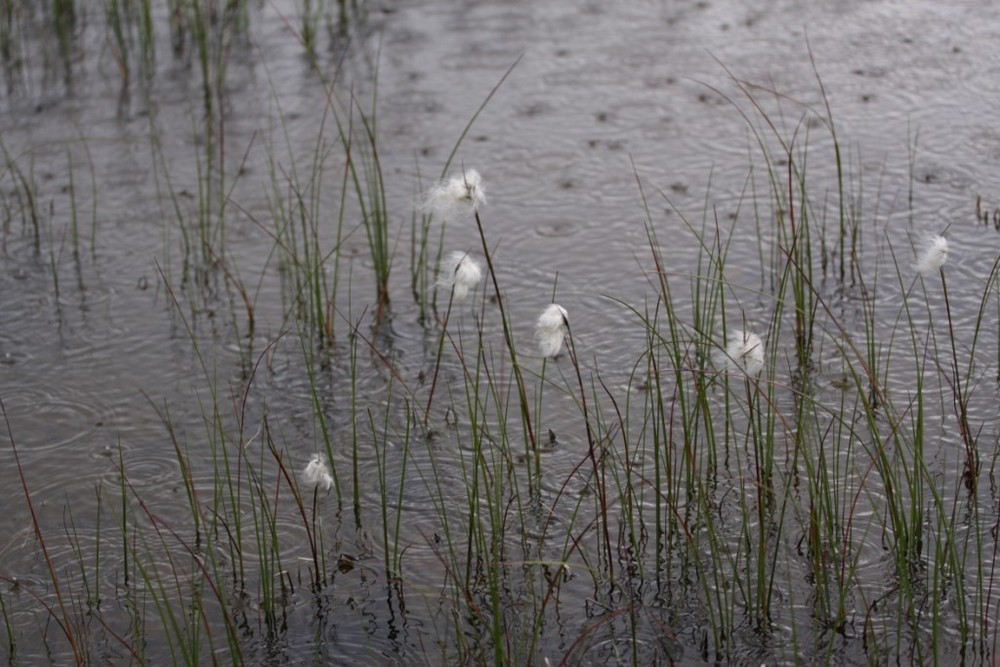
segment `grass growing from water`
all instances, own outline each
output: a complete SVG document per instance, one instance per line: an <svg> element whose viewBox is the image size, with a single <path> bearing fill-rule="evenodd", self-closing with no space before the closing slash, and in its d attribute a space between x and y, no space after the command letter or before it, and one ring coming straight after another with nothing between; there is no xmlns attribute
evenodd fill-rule
<svg viewBox="0 0 1000 667"><path fill-rule="evenodd" d="M392 332L389 305L395 242L391 209L374 98L369 106L328 95L313 150L300 162L284 118L266 144L268 224L236 200L236 175L226 181L224 117L225 42L212 43L211 5L178 3L191 28L203 84L204 147L194 161L197 195L186 209L151 124L152 160L164 208L190 265L176 274L165 260L160 281L199 374L195 396L202 428L194 430L169 407L151 399L172 455L175 502L156 505L119 446L114 480L96 485L94 513L67 512L60 535L38 519L30 469L18 457L18 424L7 419L7 437L44 567L37 582L2 573L0 638L11 663L45 654L82 665L102 661L257 664L281 655L483 664L795 661L946 662L958 652L973 662L992 656L996 510L987 498L997 451L978 405L989 402L1000 350L985 349L1000 309L997 265L974 289L953 280L946 260L919 276L910 265L913 248L887 225L894 212L859 205L862 188L849 174L822 85L819 109L797 104L803 119L787 131L770 114L770 93L736 80L732 103L751 129L750 166L729 223L712 202L711 184L699 220L676 208L664 192L635 173L649 251L644 266L650 296L640 304L608 300L631 325L632 356L626 372L601 366L570 307L555 324L560 345L540 352L511 306L479 179L464 164L456 181L441 183L463 214L442 220L421 207L411 218L410 286L430 350L415 363ZM424 316L449 227L473 228L489 281L470 307L450 297L443 318ZM53 259L58 238L40 212L33 168L4 151L4 239L20 235L37 256L45 237ZM223 277L247 318L224 334L238 339L243 371L229 378L183 298L210 300L211 276ZM237 266L224 232L236 210L271 241L267 256L253 269ZM252 355L255 314L268 280L280 280L285 306L277 333ZM673 209L694 252L674 257L655 210ZM367 285L341 265L346 242L363 238L371 263ZM313 57L320 7L304 3L302 37ZM78 257L77 180L70 176L70 245ZM960 318L954 310L959 290L978 310ZM750 254L760 275L732 279ZM254 287L243 284L251 269L261 273ZM752 227L757 246L744 251Z"/></svg>

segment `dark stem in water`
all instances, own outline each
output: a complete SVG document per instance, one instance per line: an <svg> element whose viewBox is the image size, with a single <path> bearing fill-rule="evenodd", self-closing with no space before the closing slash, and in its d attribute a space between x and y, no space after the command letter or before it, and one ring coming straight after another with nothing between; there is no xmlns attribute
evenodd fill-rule
<svg viewBox="0 0 1000 667"><path fill-rule="evenodd" d="M609 583L614 587L613 561L608 523L607 504L607 494L605 472L605 454L602 448L599 458L596 451L598 447L590 421L586 397L586 393L582 379L582 375L568 318L564 317L563 321L567 331L567 345L570 357L578 382L588 444L588 455L592 463L594 482L600 507L600 525L602 530L606 553L609 579Z"/></svg>
<svg viewBox="0 0 1000 667"><path fill-rule="evenodd" d="M489 273L494 289L498 307L500 312L506 345L509 352L518 393L521 416L525 426L530 446L534 450L538 447L532 423L525 385L520 366L517 360L515 347L501 293L478 211L474 211L474 215Z"/></svg>
<svg viewBox="0 0 1000 667"><path fill-rule="evenodd" d="M429 414L438 378L445 339L447 334L447 328L454 300L454 287L450 294L447 309L444 317L440 324L441 326L441 333L439 338L436 359L424 416L424 422L425 430L428 426L429 420Z"/></svg>
<svg viewBox="0 0 1000 667"><path fill-rule="evenodd" d="M953 388L955 405L960 433L966 450L966 468L964 474L966 486L969 491L975 493L979 468L978 457L968 420L967 407L967 400L963 395L962 385L961 381L952 319L943 265L939 270L942 282L942 289L946 311L952 357L952 370L954 375Z"/></svg>

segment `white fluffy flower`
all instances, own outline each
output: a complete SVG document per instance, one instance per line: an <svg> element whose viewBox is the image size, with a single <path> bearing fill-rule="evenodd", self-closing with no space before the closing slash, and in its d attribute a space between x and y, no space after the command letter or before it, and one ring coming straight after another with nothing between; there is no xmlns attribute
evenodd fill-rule
<svg viewBox="0 0 1000 667"><path fill-rule="evenodd" d="M948 254L948 242L946 238L940 235L936 235L931 238L926 247L919 257L916 266L918 272L925 275L934 272L944 265L947 260Z"/></svg>
<svg viewBox="0 0 1000 667"><path fill-rule="evenodd" d="M460 251L454 251L443 261L439 275L438 284L443 287L449 287L453 289L453 300L460 301L465 299L471 289L475 288L482 279L483 273L481 264L468 253Z"/></svg>
<svg viewBox="0 0 1000 667"><path fill-rule="evenodd" d="M758 375L764 367L764 345L760 337L753 332L742 330L730 332L726 346L724 364L727 370L733 373L743 374L749 377Z"/></svg>
<svg viewBox="0 0 1000 667"><path fill-rule="evenodd" d="M453 176L447 181L438 185L431 189L428 195L426 206L445 220L451 220L464 215L470 215L476 212L482 204L486 203L485 191L479 172L474 169L466 169L463 174Z"/></svg>
<svg viewBox="0 0 1000 667"><path fill-rule="evenodd" d="M544 357L554 357L559 353L568 330L568 313L563 307L553 303L546 308L538 319L536 328L540 351Z"/></svg>
<svg viewBox="0 0 1000 667"><path fill-rule="evenodd" d="M329 490L334 482L325 458L322 454L314 453L303 471L302 476L303 481L309 486L320 487L324 490Z"/></svg>

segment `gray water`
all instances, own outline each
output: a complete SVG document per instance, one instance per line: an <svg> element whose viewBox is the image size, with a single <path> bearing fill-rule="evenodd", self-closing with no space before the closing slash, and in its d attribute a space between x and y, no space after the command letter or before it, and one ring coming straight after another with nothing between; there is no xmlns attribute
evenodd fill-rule
<svg viewBox="0 0 1000 667"><path fill-rule="evenodd" d="M285 172L308 170L318 136L335 143L321 79L355 91L366 106L376 91L379 144L394 249L388 324L373 331L374 277L363 230L351 234L341 248L340 346L354 320L410 383L434 354L435 329L425 324L410 287L410 215L443 166L466 123L513 65L461 145L454 163L482 171L489 201L482 213L517 339L530 342L535 317L553 296L571 313L575 342L609 387L629 387L631 367L646 345L643 331L620 302L640 304L650 295L653 268L637 179L643 185L668 269L684 276L698 247L681 218L730 220L747 201L749 166L759 156L751 128L764 125L732 77L750 83L781 132L828 151L829 135L811 119L829 102L864 233L865 261L886 266L888 243L912 263L911 245L947 229L953 260L948 269L958 339L968 343L1000 236L975 213L1000 207L996 13L989 2L685 2L382 2L353 13L346 28L321 29L314 62L297 37L300 2L252 2L227 48L222 110L227 191L225 262L254 295L252 338L241 298L217 266L205 286L186 283L184 242L174 206L186 220L197 213L206 124L199 67L193 47L175 56L166 29L158 29L153 74L124 86L99 2L80 7L68 62L41 14L20 14L19 63L7 64L0 104L0 135L10 161L0 177L5 198L0 303L0 394L41 527L63 568L76 561L65 540L70 510L88 559L96 550L97 493L116 494L120 455L136 493L167 522L180 527L191 519L173 440L186 450L198 486L211 488L212 402L218 402L227 448L248 441L265 419L297 471L320 444L309 382L272 238L273 163ZM254 602L246 612L251 662L286 663L432 663L452 654L435 605L443 574L429 537L436 527L435 497L413 478L403 500L408 598L401 604L369 559L382 549L380 531L343 528L333 500L327 499L330 556L359 561L315 600L301 586L289 601L289 631L273 644L254 634ZM33 665L43 654L44 612L23 589L52 594L10 447L4 447L0 475L5 510L0 518L0 573L17 630L19 661ZM781 645L792 632L808 632L809 583L785 580L775 639L737 636L738 656L747 662L794 661ZM576 580L562 590L558 614L533 660L570 655L576 639L601 618L585 581ZM698 619L679 605L669 633L652 620L636 640L642 658L699 662ZM740 216L726 271L752 315L764 302L757 229ZM349 362L341 354L318 380L345 474L353 429ZM367 352L355 375L365 407L400 418L392 374ZM988 366L970 409L990 461L1000 425ZM378 462L399 473L404 453L362 447L358 463L365 504L378 506ZM122 556L106 549L100 582L110 618L122 597ZM21 184L11 162L33 183L41 229L38 249L15 194ZM567 433L579 428L574 402L550 392L545 425ZM886 658L866 653L859 630L833 639L835 660L857 664ZM620 635L573 654L571 662L602 665L615 657ZM341 173L333 159L319 201L333 228ZM446 227L444 249L480 249L476 227ZM585 442L578 433L546 465L565 472L578 462ZM162 633L149 626L149 658L155 665L170 660ZM438 443L441 470L460 460L462 442ZM987 319L987 364L996 364L996 314ZM941 470L958 466L957 452L944 447L933 455ZM877 557L865 557L858 579L882 577ZM293 514L281 541L294 546L304 536ZM943 417L934 438L953 445L955 426ZM109 640L103 656L114 664L128 657ZM114 517L105 513L100 530L114 539ZM488 322L484 333L501 346L498 324ZM957 472L941 473L942 487L956 486ZM840 294L832 270L823 294ZM889 308L898 289L874 297ZM470 311L456 314L467 327L476 323ZM817 168L834 191L828 163ZM442 480L462 485L459 471ZM754 183L767 189L762 169Z"/></svg>

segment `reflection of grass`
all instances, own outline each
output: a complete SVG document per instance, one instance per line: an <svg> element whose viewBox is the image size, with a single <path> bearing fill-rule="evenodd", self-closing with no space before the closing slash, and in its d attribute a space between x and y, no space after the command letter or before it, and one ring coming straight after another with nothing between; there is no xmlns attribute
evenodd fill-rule
<svg viewBox="0 0 1000 667"><path fill-rule="evenodd" d="M3 182L5 186L0 191L0 204L4 210L3 225L5 242L12 229L12 222L20 222L20 233L31 238L34 252L37 256L41 250L42 224L38 201L38 185L34 177L34 162L30 158L27 174L23 169L20 161L11 156L4 144L0 143L5 162L3 173Z"/></svg>
<svg viewBox="0 0 1000 667"><path fill-rule="evenodd" d="M18 9L18 3L13 0L0 0L0 56L5 74L9 77L11 72L19 66L21 54L18 41L20 16Z"/></svg>
<svg viewBox="0 0 1000 667"><path fill-rule="evenodd" d="M190 267L160 276L199 372L195 397L203 427L196 431L154 398L172 456L174 494L144 487L125 447L118 450L115 481L98 484L93 507L68 507L61 535L37 518L30 468L20 466L16 421L7 433L43 565L40 583L0 572L0 637L11 661L29 663L42 653L83 664L102 661L255 664L280 654L303 658L332 632L325 623L363 622L370 652L353 655L362 662L383 658L388 644L398 660L482 664L714 662L839 661L845 653L878 663L896 660L945 661L957 651L981 661L996 631L982 623L996 603L992 589L997 517L987 481L989 424L975 409L991 403L998 352L983 349L996 317L997 269L972 289L953 280L949 266L916 278L890 234L883 255L864 253L862 207L856 206L830 109L801 108L804 120L785 132L769 116L769 93L737 81L733 100L751 129L753 161L731 223L720 223L709 195L699 221L677 211L694 254L674 257L653 201L672 202L637 176L649 251L649 301L620 304L636 347L623 370L593 356L575 310L563 357L541 361L515 318L483 212L472 214L491 284L473 308L432 322L426 300L446 230L421 209L411 227L411 287L429 350L410 355L386 324L393 255L390 206L375 109L330 93L308 159L297 161L289 121L280 111L285 156L265 137L268 220L240 200L224 177L221 128L204 129L208 142L192 163L198 189L189 210L151 130L156 181ZM2 195L4 240L20 233L37 254L47 238L55 277L59 231L47 225L32 168L5 153ZM240 338L243 373L230 379L181 300L210 297L211 277L223 279L247 317ZM265 258L249 269L226 247L225 224L236 210L270 239ZM268 334L256 317L269 280L282 281L281 333L253 355L245 338ZM218 116L223 67L209 47L199 51L207 116ZM345 241L363 235L371 261L368 285L341 263ZM69 245L79 262L78 185L68 148ZM326 455L333 484L312 486L298 474L314 452ZM756 331L753 370L739 358L740 331ZM953 312L960 292L979 308L971 319ZM731 277L756 257L754 287ZM747 227L758 231L757 245L746 252ZM957 436L939 435L941 422L955 425ZM194 40L211 38L207 18Z"/></svg>

